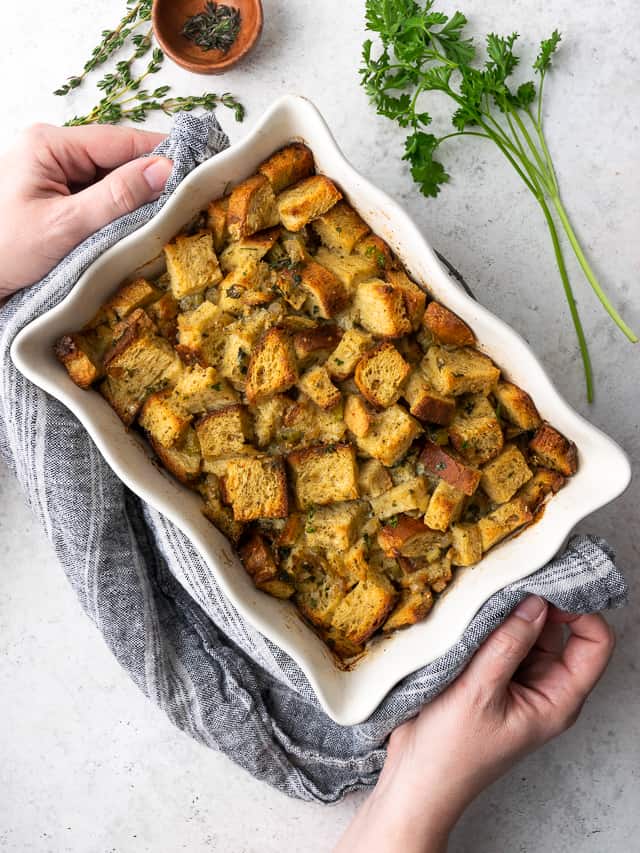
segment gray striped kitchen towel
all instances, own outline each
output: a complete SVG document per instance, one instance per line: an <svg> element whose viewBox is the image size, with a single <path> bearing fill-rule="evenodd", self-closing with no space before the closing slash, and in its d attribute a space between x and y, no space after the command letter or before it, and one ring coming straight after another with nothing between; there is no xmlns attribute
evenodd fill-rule
<svg viewBox="0 0 640 853"><path fill-rule="evenodd" d="M346 793L374 783L384 761L386 736L453 680L482 641L530 591L539 594L566 611L587 612L622 605L627 589L607 543L594 537L574 537L564 553L534 575L496 594L484 605L462 637L444 656L399 683L367 721L352 727L340 727L322 712L306 679L294 662L243 620L221 592L207 567L184 534L125 488L104 461L84 429L62 405L25 380L11 362L9 352L14 337L30 321L62 300L94 258L156 214L182 179L198 164L229 144L213 116L178 115L169 138L157 149L174 160L174 171L161 198L116 221L81 244L41 282L12 298L0 311L0 356L2 391L0 402L0 453L21 484L29 502L40 521L81 604L116 657L142 691L165 711L174 724L205 745L222 751L254 775L296 798L330 803Z"/></svg>

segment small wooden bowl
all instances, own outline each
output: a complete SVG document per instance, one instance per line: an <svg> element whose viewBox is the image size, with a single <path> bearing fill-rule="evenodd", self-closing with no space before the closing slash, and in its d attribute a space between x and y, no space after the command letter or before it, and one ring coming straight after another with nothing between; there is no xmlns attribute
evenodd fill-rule
<svg viewBox="0 0 640 853"><path fill-rule="evenodd" d="M205 0L153 0L152 13L152 22L155 36L164 53L180 66L194 73L205 74L217 74L222 73L234 65L250 52L261 34L263 23L263 14L261 0L222 0L225 5L240 9L241 25L236 41L226 53L218 50L204 51L181 33L187 18L202 11L205 5Z"/></svg>

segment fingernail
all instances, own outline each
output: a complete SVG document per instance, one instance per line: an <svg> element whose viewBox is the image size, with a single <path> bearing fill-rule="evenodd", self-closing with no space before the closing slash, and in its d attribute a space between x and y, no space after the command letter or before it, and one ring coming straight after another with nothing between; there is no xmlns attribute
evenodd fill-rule
<svg viewBox="0 0 640 853"><path fill-rule="evenodd" d="M154 161L143 170L143 175L151 190L159 193L164 187L171 172L172 166L172 162L165 158L161 158Z"/></svg>
<svg viewBox="0 0 640 853"><path fill-rule="evenodd" d="M546 602L540 597L536 595L530 595L521 602L513 613L518 617L528 622L534 622L542 613L546 608Z"/></svg>

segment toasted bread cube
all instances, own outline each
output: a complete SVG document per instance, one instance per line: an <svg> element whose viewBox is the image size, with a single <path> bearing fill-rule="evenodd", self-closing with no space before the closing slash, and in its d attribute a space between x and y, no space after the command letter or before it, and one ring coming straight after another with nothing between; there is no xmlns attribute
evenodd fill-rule
<svg viewBox="0 0 640 853"><path fill-rule="evenodd" d="M352 375L358 362L362 356L372 344L372 336L358 329L348 329L343 335L340 342L326 362L326 366L330 375L339 381L343 381Z"/></svg>
<svg viewBox="0 0 640 853"><path fill-rule="evenodd" d="M275 196L271 185L267 178L257 173L235 187L230 194L227 212L227 227L229 235L232 241L238 241L259 231L277 225L279 220Z"/></svg>
<svg viewBox="0 0 640 853"><path fill-rule="evenodd" d="M307 620L317 627L326 627L330 625L334 613L345 594L345 580L333 572L321 572L297 584L295 600L299 609Z"/></svg>
<svg viewBox="0 0 640 853"><path fill-rule="evenodd" d="M473 523L458 523L451 526L452 544L450 554L453 565L464 567L474 565L480 561L482 557L482 542L479 528L477 524Z"/></svg>
<svg viewBox="0 0 640 853"><path fill-rule="evenodd" d="M145 308L160 298L162 294L154 285L142 276L122 285L116 293L106 304L105 308L113 313L117 320L122 320L138 308Z"/></svg>
<svg viewBox="0 0 640 853"><path fill-rule="evenodd" d="M438 393L457 396L466 393L475 393L488 394L493 390L500 376L500 371L488 357L471 348L448 350L440 346L430 346L420 366L427 380Z"/></svg>
<svg viewBox="0 0 640 853"><path fill-rule="evenodd" d="M417 421L413 418L400 405L396 404L385 410L375 416L373 423L366 436L356 438L359 450L376 459L388 467L392 466L402 458L408 450L414 440L422 431Z"/></svg>
<svg viewBox="0 0 640 853"><path fill-rule="evenodd" d="M332 628L354 643L363 643L384 623L395 602L397 595L389 580L384 575L371 571L366 580L358 583L342 600L336 608L331 621Z"/></svg>
<svg viewBox="0 0 640 853"><path fill-rule="evenodd" d="M373 421L373 414L364 401L359 395L348 395L345 401L344 410L344 420L347 427L355 436L362 437L366 435Z"/></svg>
<svg viewBox="0 0 640 853"><path fill-rule="evenodd" d="M395 347L390 342L383 342L364 354L358 363L355 370L355 382L363 396L374 405L383 408L387 408L396 402L400 396L404 384L411 370L410 366L402 357Z"/></svg>
<svg viewBox="0 0 640 853"><path fill-rule="evenodd" d="M228 379L235 389L242 391L246 388L246 380L251 353L254 343L242 328L235 328L227 327L225 334L226 340L222 360L220 366L220 375Z"/></svg>
<svg viewBox="0 0 640 853"><path fill-rule="evenodd" d="M386 242L376 235L370 234L361 239L354 248L354 253L374 260L379 274L396 266L394 258L390 248Z"/></svg>
<svg viewBox="0 0 640 853"><path fill-rule="evenodd" d="M382 627L383 632L387 633L416 624L425 618L433 607L433 595L429 587L415 593L405 589L401 593L399 601L385 622Z"/></svg>
<svg viewBox="0 0 640 853"><path fill-rule="evenodd" d="M325 213L342 198L342 194L329 178L323 175L314 175L301 181L280 193L277 198L277 205L281 223L290 231L297 232L310 222Z"/></svg>
<svg viewBox="0 0 640 853"><path fill-rule="evenodd" d="M325 505L333 502L354 500L359 497L357 481L357 467L354 447L345 444L336 446L330 445L326 446L322 445L292 452L287 456L292 473L292 484L298 507L304 510L315 505Z"/></svg>
<svg viewBox="0 0 640 853"><path fill-rule="evenodd" d="M283 600L291 598L295 592L295 586L290 582L276 578L262 583L257 587L262 591L276 598L283 599Z"/></svg>
<svg viewBox="0 0 640 853"><path fill-rule="evenodd" d="M259 399L283 392L294 385L298 378L298 370L292 343L290 337L284 330L274 327L267 330L260 339L253 352L248 365L246 386L245 391L248 401L253 404Z"/></svg>
<svg viewBox="0 0 640 853"><path fill-rule="evenodd" d="M377 459L368 459L359 466L358 486L361 496L369 499L377 497L392 488L393 482L386 468Z"/></svg>
<svg viewBox="0 0 640 853"><path fill-rule="evenodd" d="M496 503L504 503L510 500L522 485L531 479L533 475L523 455L515 445L511 444L506 446L502 452L492 461L483 467L480 485L487 495Z"/></svg>
<svg viewBox="0 0 640 853"><path fill-rule="evenodd" d="M316 327L299 331L294 334L293 341L295 354L299 365L305 367L312 363L321 359L326 359L339 343L342 335L340 328L331 322Z"/></svg>
<svg viewBox="0 0 640 853"><path fill-rule="evenodd" d="M208 520L212 522L232 543L237 544L243 532L243 525L235 520L230 509L222 504L219 478L214 474L206 474L197 487L203 499L202 512Z"/></svg>
<svg viewBox="0 0 640 853"><path fill-rule="evenodd" d="M402 290L391 285L379 279L373 279L359 283L355 294L354 309L361 325L367 330L374 334L382 337L397 338L410 333L412 329L410 320L407 314Z"/></svg>
<svg viewBox="0 0 640 853"><path fill-rule="evenodd" d="M238 402L238 396L225 380L220 378L213 367L205 367L195 364L184 369L174 387L173 400L182 410L192 414L207 411Z"/></svg>
<svg viewBox="0 0 640 853"><path fill-rule="evenodd" d="M442 592L452 579L451 558L437 547L429 550L425 555L417 555L411 558L401 556L396 559L403 572L397 580L401 587L412 592L420 591L429 586L433 592Z"/></svg>
<svg viewBox="0 0 640 853"><path fill-rule="evenodd" d="M369 227L354 209L346 201L340 201L327 212L313 221L313 227L325 247L334 252L344 255L350 255L358 242L370 232Z"/></svg>
<svg viewBox="0 0 640 853"><path fill-rule="evenodd" d="M426 479L421 476L416 476L397 485L375 498L369 498L370 505L375 516L380 519L389 518L396 515L414 510L426 511L429 501L429 497Z"/></svg>
<svg viewBox="0 0 640 853"><path fill-rule="evenodd" d="M304 534L306 543L309 548L317 549L334 550L344 553L352 546L357 539L363 522L367 514L367 505L361 501L347 501L316 508L312 506L308 511L304 523Z"/></svg>
<svg viewBox="0 0 640 853"><path fill-rule="evenodd" d="M252 430L250 418L246 407L239 405L234 405L219 409L202 416L195 425L196 431L203 456L211 457L241 454L248 449L252 450L252 446L246 443L252 439Z"/></svg>
<svg viewBox="0 0 640 853"><path fill-rule="evenodd" d="M478 402L482 401L486 406L479 407L470 401L457 410L449 427L449 438L452 445L466 461L472 464L482 464L497 456L502 450L504 443L504 438L500 424L491 405L485 397L480 397ZM476 417L476 411L483 411L482 415Z"/></svg>
<svg viewBox="0 0 640 853"><path fill-rule="evenodd" d="M468 496L473 495L479 484L481 476L480 471L465 464L455 458L432 440L426 440L420 456L419 461L429 473L433 474L445 481Z"/></svg>
<svg viewBox="0 0 640 853"><path fill-rule="evenodd" d="M178 300L191 295L201 293L208 288L216 284L222 279L222 275L217 256L213 247L213 235L207 231L200 231L193 235L179 235L164 247L164 251L173 295Z"/></svg>
<svg viewBox="0 0 640 853"><path fill-rule="evenodd" d="M475 345L475 335L468 325L459 317L447 308L436 301L431 301L425 311L423 321L424 325L440 343L460 347Z"/></svg>
<svg viewBox="0 0 640 853"><path fill-rule="evenodd" d="M185 413L172 403L173 392L167 389L152 394L145 402L140 413L139 420L140 425L163 447L171 447L180 441L184 436L191 421L191 415Z"/></svg>
<svg viewBox="0 0 640 853"><path fill-rule="evenodd" d="M378 271L374 260L365 256L355 255L341 256L330 251L324 247L320 247L316 253L315 260L332 272L341 282L350 296L354 294L357 285L361 282L376 276Z"/></svg>
<svg viewBox="0 0 640 853"><path fill-rule="evenodd" d="M296 403L290 406L284 415L282 429L279 436L286 444L296 448L309 447L320 442L327 443L335 443L341 441L346 431L346 426L343 419L343 408L341 404L330 410L323 410L303 395Z"/></svg>
<svg viewBox="0 0 640 853"><path fill-rule="evenodd" d="M267 304L275 299L275 295L271 288L271 272L267 264L257 260L250 253L245 263L234 268L224 277L219 286L219 292L218 307L223 311L238 315L243 313L246 306L255 306L263 304Z"/></svg>
<svg viewBox="0 0 640 853"><path fill-rule="evenodd" d="M271 288L275 294L280 295L294 310L298 311L302 310L308 298L308 293L302 287L301 265L303 261L298 261L294 265L280 269L271 269ZM310 255L304 261L305 264L310 259Z"/></svg>
<svg viewBox="0 0 640 853"><path fill-rule="evenodd" d="M547 423L543 423L537 430L529 444L533 462L556 471L567 477L576 473L578 460L576 445Z"/></svg>
<svg viewBox="0 0 640 853"><path fill-rule="evenodd" d="M275 395L257 405L252 411L254 422L254 431L258 447L263 448L275 441L279 434L282 424L285 412L290 405L291 401L280 395Z"/></svg>
<svg viewBox="0 0 640 853"><path fill-rule="evenodd" d="M313 260L309 260L299 268L299 285L303 292L307 294L306 304L307 312L315 318L331 319L344 309L348 303L349 297L343 284L331 271Z"/></svg>
<svg viewBox="0 0 640 853"><path fill-rule="evenodd" d="M56 343L54 350L57 358L67 370L71 379L82 388L88 388L91 384L104 375L104 356L113 343L113 335L111 329L106 324L102 324L86 331L62 336Z"/></svg>
<svg viewBox="0 0 640 853"><path fill-rule="evenodd" d="M273 227L249 236L242 240L229 243L220 254L220 264L223 271L227 273L239 266L244 266L249 259L260 261L275 245L282 230L278 227Z"/></svg>
<svg viewBox="0 0 640 853"><path fill-rule="evenodd" d="M239 556L246 571L250 576L257 587L261 586L264 582L271 581L277 578L279 569L273 554L266 540L261 534L254 532L242 545L239 549Z"/></svg>
<svg viewBox="0 0 640 853"><path fill-rule="evenodd" d="M537 429L541 424L541 418L531 398L523 389L512 383L502 380L497 383L493 391L501 412L511 423L526 431Z"/></svg>
<svg viewBox="0 0 640 853"><path fill-rule="evenodd" d="M147 306L146 311L149 316L156 325L161 336L173 343L176 341L177 329L177 316L179 312L179 304L171 292L166 292L157 300Z"/></svg>
<svg viewBox="0 0 640 853"><path fill-rule="evenodd" d="M229 460L224 481L225 501L230 504L236 521L252 521L261 518L285 518L288 512L287 480L282 460L276 457L259 458L253 457L244 457Z"/></svg>
<svg viewBox="0 0 640 853"><path fill-rule="evenodd" d="M218 367L222 360L225 343L225 336L224 329L232 321L232 317L218 306L208 301L204 301L201 305L190 311L183 312L178 315L178 340L177 349L186 362L196 362L206 366Z"/></svg>
<svg viewBox="0 0 640 853"><path fill-rule="evenodd" d="M200 477L202 459L196 434L192 428L188 427L181 441L170 447L165 447L154 439L153 435L148 436L152 447L164 467L180 481L189 486Z"/></svg>
<svg viewBox="0 0 640 853"><path fill-rule="evenodd" d="M418 329L425 313L426 295L425 291L409 278L403 270L389 270L386 274L386 280L395 288L399 289L402 293L406 312L414 331Z"/></svg>
<svg viewBox="0 0 640 853"><path fill-rule="evenodd" d="M447 530L452 523L458 520L462 512L466 497L465 493L441 479L436 486L431 497L424 519L426 525L432 529L442 531Z"/></svg>
<svg viewBox="0 0 640 853"><path fill-rule="evenodd" d="M481 538L483 552L485 552L519 528L533 520L533 516L522 499L517 498L506 503L502 504L495 510L486 516L479 519L477 523Z"/></svg>
<svg viewBox="0 0 640 853"><path fill-rule="evenodd" d="M313 174L314 168L313 156L308 147L301 143L292 143L278 151L259 166L258 172L263 175L269 180L274 193L279 193L285 188L302 180Z"/></svg>
<svg viewBox="0 0 640 853"><path fill-rule="evenodd" d="M340 390L332 383L325 367L318 365L308 369L300 378L298 382L298 387L317 405L323 409L333 409L342 399Z"/></svg>
<svg viewBox="0 0 640 853"><path fill-rule="evenodd" d="M208 205L207 212L207 227L212 232L214 250L218 253L222 250L229 237L227 226L227 214L229 203L229 196L224 196L213 201Z"/></svg>
<svg viewBox="0 0 640 853"><path fill-rule="evenodd" d="M413 370L403 390L403 396L409 404L411 414L425 422L446 426L451 422L455 411L455 398L439 394L432 389L419 370Z"/></svg>
<svg viewBox="0 0 640 853"><path fill-rule="evenodd" d="M415 557L426 554L434 546L438 546L438 552L443 539L440 533L427 527L422 520L401 514L395 520L395 524L388 524L382 527L377 536L377 542L382 551L389 557Z"/></svg>
<svg viewBox="0 0 640 853"><path fill-rule="evenodd" d="M537 511L549 493L556 493L565 484L565 478L557 472L549 469L539 468L534 472L532 478L517 492L517 497L522 499L531 512Z"/></svg>

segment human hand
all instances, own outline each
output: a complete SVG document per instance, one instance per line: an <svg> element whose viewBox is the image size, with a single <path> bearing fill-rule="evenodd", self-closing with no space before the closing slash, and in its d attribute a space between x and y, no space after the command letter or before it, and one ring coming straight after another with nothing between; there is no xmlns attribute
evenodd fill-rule
<svg viewBox="0 0 640 853"><path fill-rule="evenodd" d="M0 300L27 285L39 280L81 241L104 225L159 196L171 172L172 162L164 157L141 158L164 139L163 134L112 126L95 126L64 128L40 124L26 131L17 145L0 158L0 220L4 224L0 236Z"/></svg>
<svg viewBox="0 0 640 853"><path fill-rule="evenodd" d="M571 615L549 607L542 599L532 595L523 601L510 617L485 641L460 677L416 717L399 727L389 739L387 759L377 785L338 845L337 851L380 853L390 851L433 853L445 850L449 832L469 802L524 756L569 728L578 717L581 707L607 666L615 645L613 631L600 615ZM564 626L570 630L565 643Z"/></svg>

